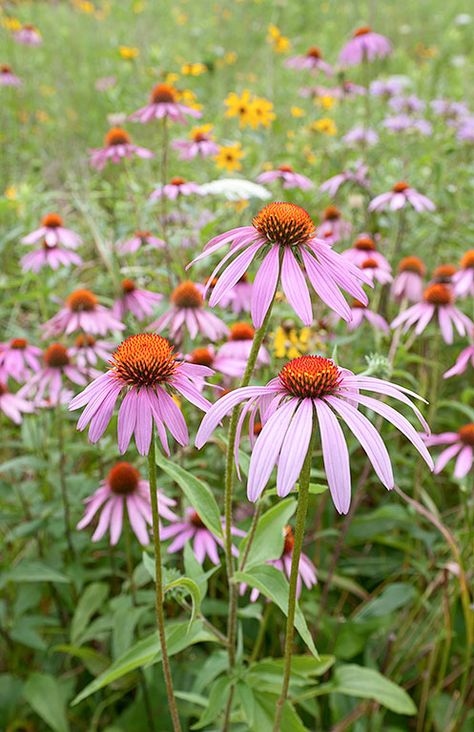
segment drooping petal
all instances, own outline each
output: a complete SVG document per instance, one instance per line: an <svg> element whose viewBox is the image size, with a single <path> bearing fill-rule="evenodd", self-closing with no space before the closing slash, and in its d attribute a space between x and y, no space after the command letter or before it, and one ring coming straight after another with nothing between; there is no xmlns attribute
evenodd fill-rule
<svg viewBox="0 0 474 732"><path fill-rule="evenodd" d="M322 399L315 399L314 403L317 413L321 437L323 459L329 487L334 505L339 513L346 514L349 510L351 498L351 481L349 455L345 436L337 418Z"/></svg>
<svg viewBox="0 0 474 732"><path fill-rule="evenodd" d="M228 414L235 406L246 399L266 394L270 389L267 387L246 387L236 389L220 399L211 407L204 417L198 430L195 441L195 446L199 449L203 446L224 416Z"/></svg>
<svg viewBox="0 0 474 732"><path fill-rule="evenodd" d="M281 276L282 288L290 304L306 326L311 326L313 319L312 304L305 278L294 256L290 247L286 247L284 251Z"/></svg>
<svg viewBox="0 0 474 732"><path fill-rule="evenodd" d="M293 488L299 476L309 447L313 426L313 403L311 399L303 399L294 415L282 444L278 463L277 478L277 495L284 498Z"/></svg>
<svg viewBox="0 0 474 732"><path fill-rule="evenodd" d="M279 246L275 245L270 250L265 257L259 268L252 287L251 306L251 314L253 323L256 328L260 327L264 320L271 302L274 296L277 285L279 274Z"/></svg>

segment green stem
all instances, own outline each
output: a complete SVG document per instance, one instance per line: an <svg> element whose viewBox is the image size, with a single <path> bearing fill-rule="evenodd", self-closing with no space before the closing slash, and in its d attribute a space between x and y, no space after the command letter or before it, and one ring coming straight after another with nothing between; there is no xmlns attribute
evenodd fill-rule
<svg viewBox="0 0 474 732"><path fill-rule="evenodd" d="M273 732L280 732L284 705L287 699L291 670L291 665L294 629L294 623L297 601L297 585L299 565L302 548L309 497L309 491L312 455L316 440L317 432L314 428L299 480L299 490L298 501L290 577L287 620L286 627L283 680L281 693L277 703Z"/></svg>
<svg viewBox="0 0 474 732"><path fill-rule="evenodd" d="M155 557L155 586L156 590L155 601L156 617L161 647L163 668L169 709L173 725L174 732L181 732L181 728L173 686L165 633L163 578L162 571L161 547L156 474L155 445L154 431L153 429L148 457L149 484L153 524L153 534Z"/></svg>

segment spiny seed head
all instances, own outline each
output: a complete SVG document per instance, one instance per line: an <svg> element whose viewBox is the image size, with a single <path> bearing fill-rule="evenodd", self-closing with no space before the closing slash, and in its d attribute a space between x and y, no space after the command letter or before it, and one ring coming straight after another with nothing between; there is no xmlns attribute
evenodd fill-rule
<svg viewBox="0 0 474 732"><path fill-rule="evenodd" d="M462 442L470 446L474 447L474 423L468 423L460 428L458 431L458 434Z"/></svg>
<svg viewBox="0 0 474 732"><path fill-rule="evenodd" d="M199 528L205 528L205 525L199 515L196 511L193 511L190 515L188 520L194 527Z"/></svg>
<svg viewBox="0 0 474 732"><path fill-rule="evenodd" d="M230 328L230 334L228 340L233 341L238 341L253 340L255 332L254 328L249 324L245 322L239 322L234 324Z"/></svg>
<svg viewBox="0 0 474 732"><path fill-rule="evenodd" d="M446 284L440 283L435 283L425 288L423 295L424 301L431 304L439 306L448 305L452 303L454 298L451 289Z"/></svg>
<svg viewBox="0 0 474 732"><path fill-rule="evenodd" d="M253 219L252 223L256 230L271 243L289 246L305 244L314 236L315 226L309 214L301 207L293 203L275 202L263 207Z"/></svg>
<svg viewBox="0 0 474 732"><path fill-rule="evenodd" d="M182 186L186 182L184 178L182 177L176 176L178 177L173 177L170 182L171 185L178 186Z"/></svg>
<svg viewBox="0 0 474 732"><path fill-rule="evenodd" d="M129 495L133 493L137 490L140 479L140 473L134 466L127 462L123 461L124 462L118 462L109 472L107 478L107 482L112 492L118 495Z"/></svg>
<svg viewBox="0 0 474 732"><path fill-rule="evenodd" d="M126 131L119 127L112 127L107 133L105 137L105 146L114 146L130 144L131 140L130 135Z"/></svg>
<svg viewBox="0 0 474 732"><path fill-rule="evenodd" d="M6 64L2 64L1 66L0 64L0 73L5 74L10 74L12 71L12 69L10 65Z"/></svg>
<svg viewBox="0 0 474 732"><path fill-rule="evenodd" d="M367 34L372 32L372 28L369 26L364 26L357 29L353 32L353 37L359 37Z"/></svg>
<svg viewBox="0 0 474 732"><path fill-rule="evenodd" d="M201 293L194 283L190 281L185 281L176 287L171 296L171 302L179 308L200 308L203 304L203 298Z"/></svg>
<svg viewBox="0 0 474 732"><path fill-rule="evenodd" d="M287 363L279 373L279 379L282 385L290 395L302 398L315 398L331 394L336 390L340 382L342 374L338 367L329 359L319 356L309 355L296 358Z"/></svg>
<svg viewBox="0 0 474 732"><path fill-rule="evenodd" d="M138 387L150 387L169 382L179 365L175 357L172 346L167 339L157 334L146 333L129 336L121 343L112 355L109 363L112 374L126 384Z"/></svg>
<svg viewBox="0 0 474 732"><path fill-rule="evenodd" d="M399 264L398 269L399 272L412 272L417 274L421 276L424 276L426 272L425 266L421 259L415 256L409 256L402 259Z"/></svg>
<svg viewBox="0 0 474 732"><path fill-rule="evenodd" d="M295 543L293 532L291 526L287 525L283 528L284 542L283 554L291 554L293 550L294 546L294 541Z"/></svg>
<svg viewBox="0 0 474 732"><path fill-rule="evenodd" d="M98 303L97 297L90 291L86 289L78 289L69 295L66 300L66 304L69 309L74 312L90 312L94 310Z"/></svg>
<svg viewBox="0 0 474 732"><path fill-rule="evenodd" d="M469 269L474 268L474 250L468 250L463 256L460 261L460 265L462 269Z"/></svg>
<svg viewBox="0 0 474 732"><path fill-rule="evenodd" d="M441 283L450 283L453 276L457 271L457 269L454 265L450 264L444 264L437 266L433 272L433 278L436 282Z"/></svg>
<svg viewBox="0 0 474 732"><path fill-rule="evenodd" d="M312 46L307 50L306 55L308 57L316 59L320 59L322 56L320 49L318 47Z"/></svg>
<svg viewBox="0 0 474 732"><path fill-rule="evenodd" d="M363 269L375 269L378 267L378 263L376 259L372 258L368 258L362 262L361 267Z"/></svg>
<svg viewBox="0 0 474 732"><path fill-rule="evenodd" d="M326 221L331 221L340 219L341 215L341 214L340 210L335 206L331 205L327 207L326 208L323 213L323 219Z"/></svg>
<svg viewBox="0 0 474 732"><path fill-rule="evenodd" d="M83 348L89 348L95 346L96 340L94 336L86 334L79 334L75 340L75 347L80 349Z"/></svg>
<svg viewBox="0 0 474 732"><path fill-rule="evenodd" d="M58 228L63 226L63 219L59 214L55 213L50 213L45 215L42 219L42 226L49 228Z"/></svg>
<svg viewBox="0 0 474 732"><path fill-rule="evenodd" d="M190 357L191 363L204 366L210 367L214 360L214 356L208 348L203 347L195 349L191 352Z"/></svg>
<svg viewBox="0 0 474 732"><path fill-rule="evenodd" d="M376 251L376 245L372 238L366 236L362 236L357 239L354 243L354 248L360 251Z"/></svg>
<svg viewBox="0 0 474 732"><path fill-rule="evenodd" d="M11 348L15 350L23 350L27 347L28 343L27 339L21 338L15 338L10 341L10 348Z"/></svg>
<svg viewBox="0 0 474 732"><path fill-rule="evenodd" d="M151 101L155 104L164 103L166 104L175 103L177 98L177 92L175 88L171 85L164 83L158 83L153 89L151 93Z"/></svg>
<svg viewBox="0 0 474 732"><path fill-rule="evenodd" d="M47 367L52 368L62 368L69 365L70 361L67 350L64 345L57 343L52 343L46 350L43 355L44 361Z"/></svg>
<svg viewBox="0 0 474 732"><path fill-rule="evenodd" d="M135 291L136 287L135 283L132 279L125 278L121 283L121 287L124 294L128 294L134 291Z"/></svg>
<svg viewBox="0 0 474 732"><path fill-rule="evenodd" d="M408 183L402 181L395 183L392 188L393 193L401 193L405 191L410 187Z"/></svg>

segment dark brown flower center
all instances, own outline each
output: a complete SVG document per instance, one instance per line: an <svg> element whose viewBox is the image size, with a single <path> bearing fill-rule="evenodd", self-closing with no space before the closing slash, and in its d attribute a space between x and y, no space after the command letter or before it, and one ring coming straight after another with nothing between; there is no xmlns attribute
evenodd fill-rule
<svg viewBox="0 0 474 732"><path fill-rule="evenodd" d="M186 182L184 178L177 176L179 177L173 177L170 182L171 185L177 186L181 186Z"/></svg>
<svg viewBox="0 0 474 732"><path fill-rule="evenodd" d="M443 265L438 265L433 272L433 278L436 282L441 283L445 283L449 284L454 274L456 273L457 269L454 265L450 264L445 264Z"/></svg>
<svg viewBox="0 0 474 732"><path fill-rule="evenodd" d="M398 182L392 187L392 191L396 193L401 193L405 191L410 187L408 183L401 181L399 182Z"/></svg>
<svg viewBox="0 0 474 732"><path fill-rule="evenodd" d="M177 98L177 94L176 90L172 85L161 83L156 85L153 89L151 93L151 100L154 104L165 103L175 103Z"/></svg>
<svg viewBox="0 0 474 732"><path fill-rule="evenodd" d="M367 258L361 265L362 270L363 269L376 269L378 265L377 261L373 258Z"/></svg>
<svg viewBox="0 0 474 732"><path fill-rule="evenodd" d="M266 205L254 218L252 223L256 230L271 243L286 246L292 246L304 244L314 236L315 226L309 214L302 208L295 204L283 202L277 202Z"/></svg>
<svg viewBox="0 0 474 732"><path fill-rule="evenodd" d="M293 169L291 165L287 164L283 164L279 166L278 169L281 172L292 173L293 171Z"/></svg>
<svg viewBox="0 0 474 732"><path fill-rule="evenodd" d="M69 295L66 301L66 304L69 309L74 312L90 312L94 310L98 303L97 297L90 291L86 289L78 289Z"/></svg>
<svg viewBox="0 0 474 732"><path fill-rule="evenodd" d="M5 74L9 74L13 71L12 70L11 66L4 64L0 66L0 73Z"/></svg>
<svg viewBox="0 0 474 732"><path fill-rule="evenodd" d="M460 264L461 268L464 269L469 269L474 268L474 250L470 250L465 253L461 259Z"/></svg>
<svg viewBox="0 0 474 732"><path fill-rule="evenodd" d="M307 50L306 55L308 57L316 59L320 59L322 56L320 49L318 47L312 46Z"/></svg>
<svg viewBox="0 0 474 732"><path fill-rule="evenodd" d="M290 395L302 398L315 398L331 394L336 390L340 382L342 375L338 367L329 359L319 356L310 355L296 358L287 363L279 373L279 381Z"/></svg>
<svg viewBox="0 0 474 732"><path fill-rule="evenodd" d="M365 35L372 32L372 30L370 26L364 26L355 30L353 34L353 38L358 37Z"/></svg>
<svg viewBox="0 0 474 732"><path fill-rule="evenodd" d="M326 221L330 221L337 220L341 218L341 213L339 209L335 206L329 205L324 211L323 215L323 219Z"/></svg>
<svg viewBox="0 0 474 732"><path fill-rule="evenodd" d="M470 446L474 447L474 423L468 423L460 428L458 431L458 434L462 442Z"/></svg>
<svg viewBox="0 0 474 732"><path fill-rule="evenodd" d="M190 357L191 363L204 366L210 367L214 361L214 357L211 352L208 348L203 347L195 349L191 352Z"/></svg>
<svg viewBox="0 0 474 732"><path fill-rule="evenodd" d="M130 135L124 130L118 127L112 127L107 133L105 137L105 146L112 146L125 145L130 143L131 141Z"/></svg>
<svg viewBox="0 0 474 732"><path fill-rule="evenodd" d="M413 272L419 274L420 276L424 276L426 269L424 264L421 259L415 256L409 256L402 259L399 264L399 272Z"/></svg>
<svg viewBox="0 0 474 732"><path fill-rule="evenodd" d="M185 281L176 287L172 294L171 299L176 306L180 308L198 308L202 306L203 302L203 298L201 293L194 283L190 281Z"/></svg>
<svg viewBox="0 0 474 732"><path fill-rule="evenodd" d="M135 234L135 236L141 239L142 241L150 237L151 236L151 232L149 231L136 231Z"/></svg>
<svg viewBox="0 0 474 732"><path fill-rule="evenodd" d="M62 368L70 364L70 360L66 349L61 343L52 343L46 350L43 356L46 366L50 368Z"/></svg>
<svg viewBox="0 0 474 732"><path fill-rule="evenodd" d="M42 220L42 226L50 228L58 228L63 226L63 220L61 216L55 213L51 213L45 215Z"/></svg>
<svg viewBox="0 0 474 732"><path fill-rule="evenodd" d="M158 334L144 333L128 337L121 343L111 357L109 364L112 374L125 383L134 386L154 386L164 383L169 382L179 365L175 357L172 346L168 340Z"/></svg>
<svg viewBox="0 0 474 732"><path fill-rule="evenodd" d="M450 288L444 284L440 283L435 283L427 287L424 292L423 297L425 301L431 304L439 306L448 305L453 302L453 296Z"/></svg>
<svg viewBox="0 0 474 732"><path fill-rule="evenodd" d="M27 347L28 343L26 339L22 338L15 338L10 341L10 346L12 349L19 350L23 350Z"/></svg>
<svg viewBox="0 0 474 732"><path fill-rule="evenodd" d="M205 525L199 515L196 511L194 511L190 514L189 521L194 527L200 528L204 528L206 526Z"/></svg>
<svg viewBox="0 0 474 732"><path fill-rule="evenodd" d="M356 299L353 299L351 307L355 309L366 309L367 305Z"/></svg>
<svg viewBox="0 0 474 732"><path fill-rule="evenodd" d="M249 324L245 322L239 322L234 324L230 328L230 334L228 340L231 341L238 341L253 340L255 332L254 328Z"/></svg>
<svg viewBox="0 0 474 732"><path fill-rule="evenodd" d="M369 237L359 237L354 244L354 248L355 248L361 251L376 251L376 245L374 241Z"/></svg>
<svg viewBox="0 0 474 732"><path fill-rule="evenodd" d="M83 348L89 348L94 346L97 340L91 335L85 334L81 334L76 337L75 342L75 347L80 349Z"/></svg>
<svg viewBox="0 0 474 732"><path fill-rule="evenodd" d="M284 533L284 543L283 554L291 554L293 550L294 546L294 538L293 531L290 525L285 526L283 531Z"/></svg>
<svg viewBox="0 0 474 732"><path fill-rule="evenodd" d="M120 495L128 495L134 493L137 489L140 478L140 474L138 470L128 462L123 461L116 464L108 473L107 480L109 486L113 493Z"/></svg>
<svg viewBox="0 0 474 732"><path fill-rule="evenodd" d="M135 282L132 280L127 278L121 281L121 287L124 294L128 294L134 291L136 288Z"/></svg>

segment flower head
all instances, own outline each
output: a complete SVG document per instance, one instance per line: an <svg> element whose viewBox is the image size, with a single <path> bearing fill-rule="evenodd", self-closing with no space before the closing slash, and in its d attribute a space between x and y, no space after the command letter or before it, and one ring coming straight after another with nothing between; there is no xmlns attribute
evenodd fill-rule
<svg viewBox="0 0 474 732"><path fill-rule="evenodd" d="M147 246L151 249L160 249L166 246L165 242L161 239L153 235L152 232L143 230L137 230L131 238L118 245L117 248L120 254L131 254L136 252L142 247Z"/></svg>
<svg viewBox="0 0 474 732"><path fill-rule="evenodd" d="M170 200L175 200L179 197L183 196L187 196L195 194L201 194L200 186L196 183L191 181L187 181L181 177L174 177L166 184L155 189L150 196L150 201L158 200L164 197Z"/></svg>
<svg viewBox="0 0 474 732"><path fill-rule="evenodd" d="M133 113L130 117L131 120L143 123L147 123L155 119L160 119L167 118L174 122L182 124L186 124L186 117L190 117L197 118L201 117L201 112L189 106L183 104L178 101L179 94L176 88L170 84L164 83L159 83L151 91L149 104Z"/></svg>
<svg viewBox="0 0 474 732"><path fill-rule="evenodd" d="M164 451L169 455L166 427L179 444L184 445L188 443L188 431L183 415L169 392L176 391L201 409L207 409L210 403L201 396L192 379L213 374L211 369L178 360L169 341L161 336L149 333L129 336L117 348L110 359L108 371L90 383L84 391L72 400L69 406L71 410L87 405L78 422L77 428L82 431L90 422L89 438L92 443L97 442L106 430L119 395L125 390L125 395L118 412L118 446L122 455L126 450L134 433L139 454L146 455L149 450L154 422Z"/></svg>
<svg viewBox="0 0 474 732"><path fill-rule="evenodd" d="M210 340L215 341L227 334L228 330L224 322L205 309L201 287L190 281L184 281L175 288L171 296L171 308L149 326L153 330L161 330L168 328L173 339L181 339L185 326L193 340L199 332Z"/></svg>
<svg viewBox="0 0 474 732"><path fill-rule="evenodd" d="M257 177L257 183L267 184L278 180L281 181L284 189L292 189L296 188L302 190L308 190L314 186L311 180L302 174L296 173L290 165L284 164L273 170L265 171Z"/></svg>
<svg viewBox="0 0 474 732"><path fill-rule="evenodd" d="M392 397L408 405L414 412L425 429L429 431L427 425L419 411L406 395L417 396L408 390L384 380L356 375L323 356L300 356L287 363L276 377L263 387L255 386L239 388L222 397L208 410L196 435L196 447L202 447L224 416L238 404L245 401L237 429L236 452L237 457L243 421L250 410L259 410L263 427L254 445L250 461L247 491L250 500L257 500L270 479L273 468L277 466L276 488L279 496L286 496L294 486L300 474L315 426L319 423L321 445L328 483L335 506L339 512L346 513L349 509L351 488L349 454L343 431L337 417L341 418L362 446L382 483L390 490L394 484L390 458L379 432L356 407L363 406L385 418L408 438L431 468L432 461L422 439L407 419L391 407L378 400L360 393L367 390Z"/></svg>
<svg viewBox="0 0 474 732"><path fill-rule="evenodd" d="M392 282L391 293L394 299L399 301L406 298L410 302L418 302L422 299L423 289L423 278L426 273L426 268L421 259L415 256L407 256L400 261L398 268L398 273Z"/></svg>
<svg viewBox="0 0 474 732"><path fill-rule="evenodd" d="M54 271L61 267L67 267L72 265L79 266L82 264L82 259L77 253L56 245L50 246L44 241L41 247L29 252L21 258L21 267L24 272L30 271L37 273L43 268L48 267Z"/></svg>
<svg viewBox="0 0 474 732"><path fill-rule="evenodd" d="M380 211L388 208L391 210L399 210L409 204L418 212L435 210L435 204L428 198L417 191L404 181L401 181L394 184L391 191L378 195L369 203L369 211Z"/></svg>
<svg viewBox="0 0 474 732"><path fill-rule="evenodd" d="M20 78L13 73L11 66L3 63L0 67L0 86L11 86L16 87L21 86L22 82Z"/></svg>
<svg viewBox="0 0 474 732"><path fill-rule="evenodd" d="M0 374L11 378L20 383L25 382L29 377L32 371L37 371L40 367L39 357L41 356L41 349L28 343L25 338L14 338L7 342L0 344Z"/></svg>
<svg viewBox="0 0 474 732"><path fill-rule="evenodd" d="M63 385L63 379L65 378L77 385L84 385L86 381L84 370L78 366L74 365L71 352L62 343L51 343L43 353L43 364L27 381L25 385L21 390L22 394L34 394L35 402L40 403L46 397L51 404L62 403Z"/></svg>
<svg viewBox="0 0 474 732"><path fill-rule="evenodd" d="M332 76L334 72L331 66L323 60L321 50L315 46L311 46L304 55L295 56L288 59L284 64L289 68L301 70L321 71L328 76Z"/></svg>
<svg viewBox="0 0 474 732"><path fill-rule="evenodd" d="M124 129L117 127L113 127L107 132L104 142L104 147L91 150L90 164L98 170L102 170L107 162L118 163L123 159L128 159L134 156L141 158L150 158L154 157L154 153L147 149L136 145L132 143L130 135Z"/></svg>
<svg viewBox="0 0 474 732"><path fill-rule="evenodd" d="M469 423L460 427L457 432L448 432L430 436L425 441L428 446L435 446L445 444L449 446L441 452L435 463L434 472L439 474L451 459L457 456L454 473L454 477L458 479L464 478L472 468L474 457L474 423Z"/></svg>
<svg viewBox="0 0 474 732"><path fill-rule="evenodd" d="M151 291L139 288L133 280L127 278L121 281L121 287L122 293L120 297L115 303L113 307L112 312L117 319L121 321L129 311L139 320L143 320L152 315L155 306L163 299L162 295Z"/></svg>
<svg viewBox="0 0 474 732"><path fill-rule="evenodd" d="M53 247L61 245L70 249L76 249L82 242L81 238L71 230L64 227L62 217L56 213L47 213L42 219L40 227L21 239L23 244L34 244L43 239L46 246Z"/></svg>
<svg viewBox="0 0 474 732"><path fill-rule="evenodd" d="M368 26L358 28L354 32L352 38L343 48L339 56L339 61L342 65L347 66L357 65L364 61L372 61L378 58L384 58L392 52L392 47L389 40L382 35L375 32Z"/></svg>
<svg viewBox="0 0 474 732"><path fill-rule="evenodd" d="M175 140L172 143L172 147L178 151L181 160L190 160L198 157L205 158L212 155L216 155L219 151L219 147L214 141L211 133L212 129L212 125L204 125L194 128L190 131L189 139Z"/></svg>
<svg viewBox="0 0 474 732"><path fill-rule="evenodd" d="M241 170L242 166L240 161L244 157L244 153L242 150L241 143L238 142L231 145L219 146L218 151L215 156L215 161L218 168L224 169L230 172L234 171Z"/></svg>
<svg viewBox="0 0 474 732"><path fill-rule="evenodd" d="M82 330L86 333L104 335L109 331L120 331L125 328L124 324L117 320L111 310L99 304L97 296L89 290L81 288L72 292L66 299L64 307L43 326L46 336L54 336L64 333L68 335L78 330Z"/></svg>
<svg viewBox="0 0 474 732"><path fill-rule="evenodd" d="M452 280L456 295L460 297L465 297L468 295L474 296L474 249L470 249L464 254L460 260L459 271L454 274Z"/></svg>
<svg viewBox="0 0 474 732"><path fill-rule="evenodd" d="M34 407L32 403L24 399L20 393L14 394L10 392L6 384L0 381L0 411L2 413L16 424L20 424L22 421L22 413L30 413L34 411Z"/></svg>
<svg viewBox="0 0 474 732"><path fill-rule="evenodd" d="M171 523L160 530L161 540L173 539L168 548L168 553L172 554L181 550L188 541L192 542L192 549L197 560L201 565L207 556L214 565L219 565L218 547L223 547L223 541L209 530L205 525L197 511L193 507L188 507L183 518L175 516ZM231 533L241 535L242 532L233 528ZM238 554L237 550L233 546L233 552L234 556Z"/></svg>

